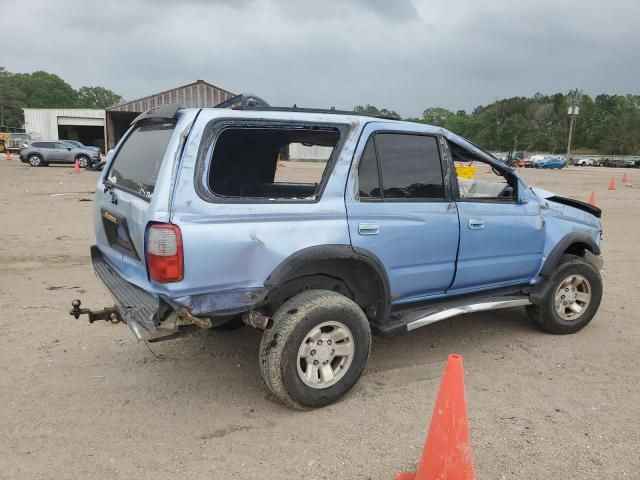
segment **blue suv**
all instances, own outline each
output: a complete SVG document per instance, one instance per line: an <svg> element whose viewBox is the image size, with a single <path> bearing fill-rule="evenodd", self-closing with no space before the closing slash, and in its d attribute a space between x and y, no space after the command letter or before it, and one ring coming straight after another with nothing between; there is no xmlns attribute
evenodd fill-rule
<svg viewBox="0 0 640 480"><path fill-rule="evenodd" d="M94 203L95 245L90 249L94 269L115 299L115 307L99 311L81 309L79 299L74 301L72 315L89 314L89 320L123 320L139 340L160 341L203 328L232 328L245 324L264 330L259 354L261 373L268 388L283 402L295 408L323 407L337 400L353 386L363 372L370 352L371 334L396 335L463 313L524 306L530 318L548 333L567 334L581 330L595 315L602 297L599 208L528 186L513 170L476 145L440 127L329 110L271 108L242 98L236 108L181 109L174 105L158 107L139 116L116 147L99 180Z"/></svg>

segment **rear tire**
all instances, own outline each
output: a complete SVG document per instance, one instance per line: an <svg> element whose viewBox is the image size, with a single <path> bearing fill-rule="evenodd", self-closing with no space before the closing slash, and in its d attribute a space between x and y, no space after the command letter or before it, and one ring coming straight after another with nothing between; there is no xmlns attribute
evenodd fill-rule
<svg viewBox="0 0 640 480"><path fill-rule="evenodd" d="M267 386L276 397L286 405L298 409L319 408L336 402L352 388L362 374L369 356L371 344L371 334L368 319L357 304L340 294L326 290L308 290L286 301L273 316L273 327L264 332L260 347L260 365L263 378Z"/></svg>
<svg viewBox="0 0 640 480"><path fill-rule="evenodd" d="M541 303L528 306L526 310L529 317L546 332L554 334L569 334L577 332L586 326L596 314L601 301L603 289L602 280L599 272L595 266L583 258L572 255L563 255L556 271L549 277L545 295Z"/></svg>

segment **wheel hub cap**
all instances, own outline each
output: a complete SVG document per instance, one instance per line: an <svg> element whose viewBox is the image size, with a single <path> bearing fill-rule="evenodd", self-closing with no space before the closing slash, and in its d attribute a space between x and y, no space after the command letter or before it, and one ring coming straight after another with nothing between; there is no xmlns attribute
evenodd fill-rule
<svg viewBox="0 0 640 480"><path fill-rule="evenodd" d="M572 321L576 320L583 315L590 303L592 294L591 286L587 278L581 275L572 275L563 280L555 292L554 305L556 312L561 318L568 321Z"/></svg>
<svg viewBox="0 0 640 480"><path fill-rule="evenodd" d="M353 336L348 328L342 323L335 321L329 321L319 325L306 335L298 350L297 369L299 377L307 386L317 389L327 388L338 382L346 373L353 359L355 345Z"/></svg>

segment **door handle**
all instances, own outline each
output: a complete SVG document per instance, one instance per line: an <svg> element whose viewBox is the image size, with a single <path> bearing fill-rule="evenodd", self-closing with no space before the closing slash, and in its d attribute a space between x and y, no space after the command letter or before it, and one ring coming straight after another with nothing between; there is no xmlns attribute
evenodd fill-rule
<svg viewBox="0 0 640 480"><path fill-rule="evenodd" d="M470 229L484 229L485 225L484 220L480 219L469 219L468 225Z"/></svg>
<svg viewBox="0 0 640 480"><path fill-rule="evenodd" d="M358 226L358 233L361 235L378 235L379 233L379 225L375 223L360 223Z"/></svg>

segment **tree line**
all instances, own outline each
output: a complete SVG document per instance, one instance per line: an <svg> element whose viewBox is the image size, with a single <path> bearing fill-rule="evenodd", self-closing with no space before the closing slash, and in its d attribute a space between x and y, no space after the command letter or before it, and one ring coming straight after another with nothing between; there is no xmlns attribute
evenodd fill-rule
<svg viewBox="0 0 640 480"><path fill-rule="evenodd" d="M121 96L106 88L99 86L84 86L76 90L57 75L41 71L30 73L10 73L4 67L0 67L0 125L10 127L20 127L24 124L23 108L89 108L102 109L123 101Z"/></svg>
<svg viewBox="0 0 640 480"><path fill-rule="evenodd" d="M559 93L548 95L537 93L531 97L516 97L499 100L484 106L479 106L469 113L463 110L454 112L442 107L429 107L424 110L421 117L406 120L440 126L469 139L487 149L494 151L541 151L555 153L565 153L567 144L569 99L567 94ZM10 73L0 66L0 126L21 127L24 121L22 108L106 108L122 101L122 97L109 89L99 86L84 86L76 90L57 75L41 71L30 73ZM576 153L633 154L640 153L640 95L614 95L603 94L593 97L581 95L580 112L575 125L572 151ZM402 118L396 111L367 104L354 107L355 112L373 115Z"/></svg>
<svg viewBox="0 0 640 480"><path fill-rule="evenodd" d="M535 151L561 153L566 152L569 120L568 111L570 103L567 94L558 93L551 95L536 94L531 97L515 97L496 101L488 105L475 108L471 113L461 110L454 112L442 107L431 107L424 110L421 117L406 120L440 126L467 138L487 149L494 151ZM628 154L640 154L640 95L614 95L602 94L593 98L587 95L582 95L573 135L572 153ZM386 108L380 109L371 105L358 105L353 110L362 113L400 118L397 112Z"/></svg>

